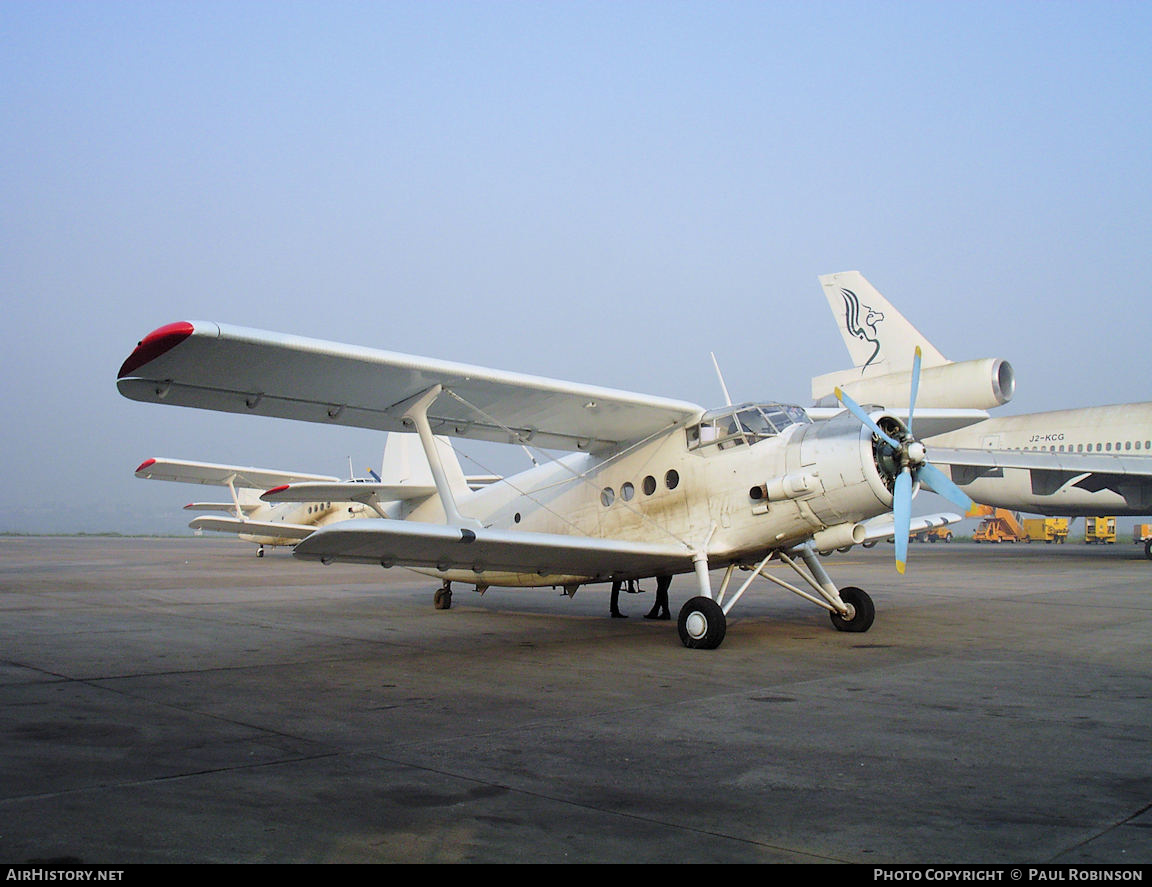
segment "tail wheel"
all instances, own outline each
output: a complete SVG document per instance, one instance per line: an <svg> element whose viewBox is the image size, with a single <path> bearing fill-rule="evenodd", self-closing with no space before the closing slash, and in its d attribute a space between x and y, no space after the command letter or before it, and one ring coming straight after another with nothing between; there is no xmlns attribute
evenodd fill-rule
<svg viewBox="0 0 1152 887"><path fill-rule="evenodd" d="M852 612L848 618L834 611L830 615L832 623L838 631L861 633L867 631L873 623L875 616L875 610L874 605L869 595L859 588L850 586L840 589L839 593L842 600L851 608Z"/></svg>
<svg viewBox="0 0 1152 887"><path fill-rule="evenodd" d="M686 602L680 611L678 619L678 630L681 641L685 647L696 649L714 649L720 646L726 634L726 618L722 609L714 600L698 595Z"/></svg>

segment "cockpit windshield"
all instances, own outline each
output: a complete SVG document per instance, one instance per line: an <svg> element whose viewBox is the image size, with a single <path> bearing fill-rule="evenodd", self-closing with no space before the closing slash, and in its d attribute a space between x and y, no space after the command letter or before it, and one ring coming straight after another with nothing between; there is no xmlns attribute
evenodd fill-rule
<svg viewBox="0 0 1152 887"><path fill-rule="evenodd" d="M741 445L753 445L761 440L774 437L793 425L810 423L811 419L800 406L775 403L733 405L710 411L704 414L699 424L687 428L689 449L713 445L719 450Z"/></svg>

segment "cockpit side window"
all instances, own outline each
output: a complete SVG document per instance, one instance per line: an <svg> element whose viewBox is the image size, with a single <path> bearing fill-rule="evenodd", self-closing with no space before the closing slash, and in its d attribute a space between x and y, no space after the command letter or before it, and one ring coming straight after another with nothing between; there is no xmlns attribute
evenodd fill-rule
<svg viewBox="0 0 1152 887"><path fill-rule="evenodd" d="M753 445L761 440L776 436L791 425L809 423L811 420L803 409L797 406L778 404L743 404L710 411L703 416L700 423L687 429L689 448L694 449L709 446L722 450L741 445Z"/></svg>
<svg viewBox="0 0 1152 887"><path fill-rule="evenodd" d="M737 415L738 420L742 430L754 440L776 435L776 429L759 409L755 408L741 410Z"/></svg>

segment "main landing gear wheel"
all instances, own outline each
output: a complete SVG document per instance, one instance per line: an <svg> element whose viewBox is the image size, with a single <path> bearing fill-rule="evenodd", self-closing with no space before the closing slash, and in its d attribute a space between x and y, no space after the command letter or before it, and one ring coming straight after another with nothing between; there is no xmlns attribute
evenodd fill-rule
<svg viewBox="0 0 1152 887"><path fill-rule="evenodd" d="M434 608L438 610L447 610L451 608L452 602L452 592L450 584L446 582L434 595Z"/></svg>
<svg viewBox="0 0 1152 887"><path fill-rule="evenodd" d="M726 618L722 609L714 600L698 595L686 602L681 609L678 618L678 632L684 646L695 649L714 649L720 646L726 634Z"/></svg>
<svg viewBox="0 0 1152 887"><path fill-rule="evenodd" d="M840 589L840 598L849 606L851 611L848 617L835 612L830 613L831 622L838 631L862 633L867 631L873 623L875 616L875 609L871 598L861 589L851 586Z"/></svg>
<svg viewBox="0 0 1152 887"><path fill-rule="evenodd" d="M1152 538L1145 541L1144 551L1147 558L1152 559Z"/></svg>

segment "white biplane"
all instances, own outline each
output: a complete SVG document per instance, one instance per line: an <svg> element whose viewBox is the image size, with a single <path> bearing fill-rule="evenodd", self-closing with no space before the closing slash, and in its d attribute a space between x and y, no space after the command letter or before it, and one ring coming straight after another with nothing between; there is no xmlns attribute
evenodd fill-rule
<svg viewBox="0 0 1152 887"><path fill-rule="evenodd" d="M757 575L827 610L836 629L863 633L874 621L874 605L865 591L854 587L838 588L820 564L817 553L893 534L898 569L905 569L913 494L922 483L967 510L971 500L927 460L925 448L911 433L912 409L904 422L883 411L866 411L845 395L846 412L817 423L800 407L776 403L745 403L708 411L693 403L214 323L178 322L159 328L142 339L118 372L118 389L127 398L147 402L419 434L437 495L407 502L390 520L345 521L318 529L296 544L295 556L323 562L343 561L407 567L439 577L438 606L448 605L453 581L477 587L561 587L571 596L580 585L694 573L698 591L680 610L677 629L685 647L716 648L725 638L727 616ZM566 453L476 490L446 468L436 436L504 442ZM802 578L805 589L766 570L772 560L786 564ZM893 524L873 531L865 521L892 512ZM731 580L740 567L752 573L737 589ZM710 570L726 569L719 589L713 590ZM914 405L919 363L917 356L910 394Z"/></svg>
<svg viewBox="0 0 1152 887"><path fill-rule="evenodd" d="M257 545L257 556L264 557L265 547L293 546L325 523L356 516L342 513L344 502L273 504L260 500L260 495L270 487L303 483L340 483L340 478L242 466L162 458L149 458L136 469L136 478L228 487L231 502L193 502L185 506L185 510L217 513L194 518L188 526L197 531L209 530L236 535L240 540ZM364 505L346 505L361 512Z"/></svg>
<svg viewBox="0 0 1152 887"><path fill-rule="evenodd" d="M185 506L185 510L217 513L193 518L188 527L198 531L208 530L236 535L240 540L258 545L257 556L264 557L265 547L294 546L320 527L352 519L399 517L405 501L427 499L437 492L415 434L390 434L387 438L380 473L370 470L371 478L342 478L281 470L163 458L149 458L136 469L137 478L193 484L226 486L231 494L229 502L193 502ZM464 478L448 440L437 438L443 464L473 490L499 479L491 476L471 476Z"/></svg>

